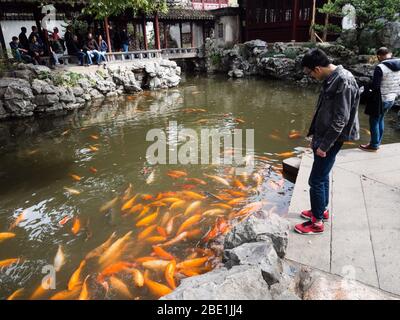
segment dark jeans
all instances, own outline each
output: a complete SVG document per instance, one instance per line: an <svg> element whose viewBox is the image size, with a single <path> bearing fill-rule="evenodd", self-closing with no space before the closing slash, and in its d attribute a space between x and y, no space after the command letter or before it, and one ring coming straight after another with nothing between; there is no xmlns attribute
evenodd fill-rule
<svg viewBox="0 0 400 320"><path fill-rule="evenodd" d="M394 104L394 101L387 101L383 102L383 114L379 116L370 116L369 121L370 125L371 137L370 146L374 148L378 148L381 144L383 136L384 130L384 118L386 114Z"/></svg>
<svg viewBox="0 0 400 320"><path fill-rule="evenodd" d="M332 168L336 160L336 156L340 150L343 145L343 142L336 142L327 153L325 158L316 155L316 149L314 149L314 160L310 176L309 178L310 194L311 209L314 217L319 220L323 220L323 214L328 206L329 202L329 175Z"/></svg>

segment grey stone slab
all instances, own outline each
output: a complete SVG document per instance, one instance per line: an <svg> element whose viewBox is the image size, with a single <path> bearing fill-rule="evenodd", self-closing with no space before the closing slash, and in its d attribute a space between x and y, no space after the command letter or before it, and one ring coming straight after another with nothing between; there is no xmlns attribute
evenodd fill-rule
<svg viewBox="0 0 400 320"><path fill-rule="evenodd" d="M365 159L361 161L355 161L343 163L338 163L337 167L348 170L350 172L356 173L362 175L366 175L380 173L387 173L392 172L399 169L400 159L400 154L396 154L395 156L390 157L369 159Z"/></svg>
<svg viewBox="0 0 400 320"><path fill-rule="evenodd" d="M348 273L351 272L354 279L374 286L378 286L378 279L375 264L374 254L370 236L369 224L365 204L360 176L356 174L351 173L339 168L334 168L333 172L332 209L333 220L332 225L332 242L331 273L338 274L344 276Z"/></svg>
<svg viewBox="0 0 400 320"><path fill-rule="evenodd" d="M362 182L365 196L365 200L367 204L367 208L371 229L371 237L374 249L380 286L382 289L393 293L400 294L400 271L399 267L400 257L400 191L383 184L365 178Z"/></svg>
<svg viewBox="0 0 400 320"><path fill-rule="evenodd" d="M368 178L382 183L393 187L400 188L400 169L396 170L390 171L389 172L377 173L372 173L368 174ZM400 168L400 163L399 166Z"/></svg>
<svg viewBox="0 0 400 320"><path fill-rule="evenodd" d="M358 148L341 150L338 156L336 163L339 164L349 162L354 162L362 160L379 159L388 157L392 157L400 154L400 144L396 143L394 144L390 144L382 145L379 151L375 153L371 152L366 152L359 149Z"/></svg>

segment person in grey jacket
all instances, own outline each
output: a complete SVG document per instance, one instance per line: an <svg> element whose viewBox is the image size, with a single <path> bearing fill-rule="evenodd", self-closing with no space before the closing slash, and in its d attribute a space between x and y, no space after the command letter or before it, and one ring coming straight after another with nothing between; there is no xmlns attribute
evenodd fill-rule
<svg viewBox="0 0 400 320"><path fill-rule="evenodd" d="M323 233L324 229L323 221L329 218L328 206L329 202L329 174L335 162L336 156L342 147L344 142L359 139L359 128L358 109L360 98L360 90L353 75L341 66L332 64L326 54L321 49L312 49L303 57L302 64L305 73L323 83L316 109L308 134L312 139L311 144L314 154L314 160L309 179L311 210L302 211L301 216L309 221L295 226L295 231L304 234L318 234Z"/></svg>
<svg viewBox="0 0 400 320"><path fill-rule="evenodd" d="M384 118L387 112L391 109L394 104L396 99L400 94L400 59L394 59L390 50L386 47L382 47L377 50L377 56L379 63L375 68L371 88L370 87L371 97L367 103L365 112L369 117L371 135L370 144L360 145L360 150L376 152L379 148L382 142L384 130Z"/></svg>

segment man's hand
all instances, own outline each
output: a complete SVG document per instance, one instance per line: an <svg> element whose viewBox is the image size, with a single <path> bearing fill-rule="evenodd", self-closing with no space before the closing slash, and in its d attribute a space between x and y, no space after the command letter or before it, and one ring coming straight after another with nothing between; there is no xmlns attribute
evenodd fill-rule
<svg viewBox="0 0 400 320"><path fill-rule="evenodd" d="M326 152L322 151L319 147L316 151L316 154L320 157L325 158L326 156Z"/></svg>

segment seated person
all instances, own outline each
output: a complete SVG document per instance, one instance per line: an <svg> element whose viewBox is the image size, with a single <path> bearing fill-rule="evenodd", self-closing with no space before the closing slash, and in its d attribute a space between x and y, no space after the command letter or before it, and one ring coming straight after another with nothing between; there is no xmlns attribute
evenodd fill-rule
<svg viewBox="0 0 400 320"><path fill-rule="evenodd" d="M98 65L101 61L101 56L99 50L98 44L97 43L93 37L91 33L88 33L86 44L85 48L87 53L90 57L91 58L95 58Z"/></svg>
<svg viewBox="0 0 400 320"><path fill-rule="evenodd" d="M91 58L87 56L84 52L80 47L79 43L78 38L76 35L72 35L72 41L69 41L68 52L69 55L72 55L77 57L81 66L84 64L84 59L87 58L87 61L91 63Z"/></svg>
<svg viewBox="0 0 400 320"><path fill-rule="evenodd" d="M104 41L101 35L99 35L98 38L98 43L100 54L103 60L106 61L106 53L108 50L108 46L105 40Z"/></svg>
<svg viewBox="0 0 400 320"><path fill-rule="evenodd" d="M19 38L20 46L25 49L28 50L29 48L29 41L26 34L27 32L27 31L26 27L21 27L21 33L19 34Z"/></svg>
<svg viewBox="0 0 400 320"><path fill-rule="evenodd" d="M29 47L29 52L31 56L33 59L34 64L41 64L42 62L41 56L42 57L44 56L44 52L43 45L37 40L36 36L33 35L30 42Z"/></svg>
<svg viewBox="0 0 400 320"><path fill-rule="evenodd" d="M56 65L60 65L59 58L61 58L64 54L64 49L60 41L59 40L55 40L51 37L49 40L49 45L50 43L49 49L55 64Z"/></svg>
<svg viewBox="0 0 400 320"><path fill-rule="evenodd" d="M9 44L12 52L13 57L19 62L23 61L29 63L33 62L32 61L32 59L29 55L27 50L21 46L20 41L19 43L19 38L13 35L12 40Z"/></svg>
<svg viewBox="0 0 400 320"><path fill-rule="evenodd" d="M31 43L32 39L32 37L36 37L36 41L40 44L43 45L43 41L42 40L39 32L37 27L35 26L33 26L31 27L32 31L29 36L28 41L29 39L29 43Z"/></svg>

